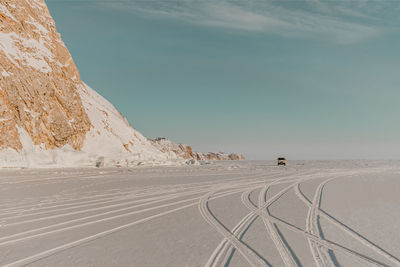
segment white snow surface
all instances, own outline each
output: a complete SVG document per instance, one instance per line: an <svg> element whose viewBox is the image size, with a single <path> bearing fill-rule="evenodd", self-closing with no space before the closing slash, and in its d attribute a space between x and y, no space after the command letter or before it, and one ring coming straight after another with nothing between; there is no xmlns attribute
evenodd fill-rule
<svg viewBox="0 0 400 267"><path fill-rule="evenodd" d="M275 162L255 161L215 162L209 165L180 167L126 168L85 169L81 168L42 170L0 170L0 265L7 266L51 267L56 266L150 266L231 266L235 267L258 266L336 266L353 267L376 266L400 266L399 226L400 216L400 162L344 161L313 162L309 161L288 161L288 167L277 167Z"/></svg>

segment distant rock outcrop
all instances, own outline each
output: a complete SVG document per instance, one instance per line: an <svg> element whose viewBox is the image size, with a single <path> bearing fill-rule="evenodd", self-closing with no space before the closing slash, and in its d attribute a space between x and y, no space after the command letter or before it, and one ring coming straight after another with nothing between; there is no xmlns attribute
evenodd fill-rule
<svg viewBox="0 0 400 267"><path fill-rule="evenodd" d="M157 148L166 153L172 154L185 159L204 160L245 160L245 156L232 153L233 154L228 154L221 152L216 153L210 152L205 153L197 152L193 152L192 148L188 145L180 144L176 144L168 139L164 138L157 138L151 140Z"/></svg>

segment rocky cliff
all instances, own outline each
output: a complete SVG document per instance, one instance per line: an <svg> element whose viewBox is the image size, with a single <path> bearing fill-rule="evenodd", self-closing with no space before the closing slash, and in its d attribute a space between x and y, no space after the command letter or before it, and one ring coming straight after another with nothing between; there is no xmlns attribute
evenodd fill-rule
<svg viewBox="0 0 400 267"><path fill-rule="evenodd" d="M188 159L203 160L234 160L244 158L234 154L229 155L222 153L196 153L188 146L169 143L161 139L153 141L149 140L133 128L123 116L109 102L80 80L79 73L69 52L56 29L55 23L50 14L44 0L0 0L0 167L66 167L89 166L130 166L154 164L173 164L184 162Z"/></svg>
<svg viewBox="0 0 400 267"><path fill-rule="evenodd" d="M245 160L245 157L243 155L233 154L235 153L230 154L219 152L216 153L212 152L203 153L201 152L194 152L189 145L180 144L176 144L169 140L165 138L157 138L152 140L152 141L158 149L173 156L175 155L178 157L186 159L203 160Z"/></svg>
<svg viewBox="0 0 400 267"><path fill-rule="evenodd" d="M19 151L23 148L19 135L19 129L26 131L35 144L43 144L45 148L50 149L63 146L67 144L78 150L82 148L85 136L92 126L82 104L77 88L80 83L77 69L69 53L56 30L55 25L44 3L38 0L20 1L0 0L0 102L1 106L0 139L0 148L11 148Z"/></svg>
<svg viewBox="0 0 400 267"><path fill-rule="evenodd" d="M0 0L0 166L7 167L75 166L86 165L91 166L95 163L109 165L131 165L147 162L162 162L170 159L167 155L159 150L141 134L132 128L123 116L107 101L80 80L79 73L70 54L56 29L55 24L43 0Z"/></svg>

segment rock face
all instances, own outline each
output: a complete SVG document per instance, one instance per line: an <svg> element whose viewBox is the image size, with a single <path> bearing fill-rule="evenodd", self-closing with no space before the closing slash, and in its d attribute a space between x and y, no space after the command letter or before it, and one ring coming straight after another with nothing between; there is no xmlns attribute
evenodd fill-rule
<svg viewBox="0 0 400 267"><path fill-rule="evenodd" d="M36 0L24 1L18 1L0 0L0 113L2 119L0 123L0 149L11 148L20 151L23 147L19 139L18 128L24 129L29 135L35 144L42 144L48 149L69 145L78 151L82 148L86 133L90 130L91 124L82 104L77 88L79 81L79 73L69 53L56 30L55 25L43 1Z"/></svg>
<svg viewBox="0 0 400 267"><path fill-rule="evenodd" d="M215 153L211 152L205 153L197 152L193 152L192 148L188 145L180 144L176 144L169 140L165 138L157 138L152 140L152 141L158 149L169 154L172 158L175 154L178 157L186 159L203 160L245 160L245 157L243 155L239 155L232 153L233 154L228 154L221 152Z"/></svg>
<svg viewBox="0 0 400 267"><path fill-rule="evenodd" d="M80 80L79 73L70 54L57 31L44 0L0 0L0 167L84 166L92 166L97 161L105 161L101 164L110 165L114 164L125 165L136 164L142 162L162 162L170 159L167 155L159 150L146 138L132 128L123 116L108 102Z"/></svg>

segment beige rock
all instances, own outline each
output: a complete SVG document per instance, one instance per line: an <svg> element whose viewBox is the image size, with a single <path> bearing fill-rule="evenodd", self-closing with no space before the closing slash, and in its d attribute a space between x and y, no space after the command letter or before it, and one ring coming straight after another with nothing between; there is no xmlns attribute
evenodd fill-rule
<svg viewBox="0 0 400 267"><path fill-rule="evenodd" d="M20 150L22 146L19 139L18 128L24 128L36 145L42 144L48 149L69 145L78 150L82 147L86 133L91 129L91 124L83 106L76 88L82 83L79 78L79 73L72 58L56 30L54 22L43 0L0 0L0 149L9 148Z"/></svg>

